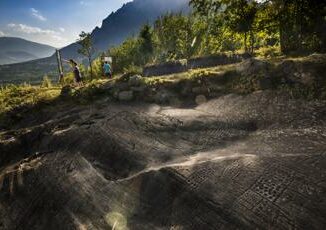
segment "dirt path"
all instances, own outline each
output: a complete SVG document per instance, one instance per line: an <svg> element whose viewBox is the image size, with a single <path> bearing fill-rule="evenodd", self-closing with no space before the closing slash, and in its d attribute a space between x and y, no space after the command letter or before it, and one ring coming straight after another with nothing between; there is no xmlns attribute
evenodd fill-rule
<svg viewBox="0 0 326 230"><path fill-rule="evenodd" d="M66 110L53 114L47 123L39 124L33 120L33 124L18 136L9 131L0 145L4 159L0 164L0 229L206 229L324 229L326 225L326 172L326 107L324 102L306 102L288 99L284 96L276 96L268 92L260 92L247 96L226 95L195 108L174 108L148 104L120 105L108 105L103 101L90 106ZM17 161L7 161L8 157Z"/></svg>

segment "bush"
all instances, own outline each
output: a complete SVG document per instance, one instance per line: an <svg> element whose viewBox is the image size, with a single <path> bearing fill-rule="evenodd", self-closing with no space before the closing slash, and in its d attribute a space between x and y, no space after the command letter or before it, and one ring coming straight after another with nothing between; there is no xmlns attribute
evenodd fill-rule
<svg viewBox="0 0 326 230"><path fill-rule="evenodd" d="M140 67L135 65L129 65L129 66L123 69L124 74L125 73L128 73L134 75L138 74L141 75L143 71L143 68Z"/></svg>
<svg viewBox="0 0 326 230"><path fill-rule="evenodd" d="M260 48L256 51L257 55L265 58L270 58L278 56L282 55L281 54L280 48L277 46L270 46L266 47L262 47Z"/></svg>
<svg viewBox="0 0 326 230"><path fill-rule="evenodd" d="M41 82L41 87L44 88L51 88L52 87L52 83L48 76L44 76L43 79L42 84Z"/></svg>

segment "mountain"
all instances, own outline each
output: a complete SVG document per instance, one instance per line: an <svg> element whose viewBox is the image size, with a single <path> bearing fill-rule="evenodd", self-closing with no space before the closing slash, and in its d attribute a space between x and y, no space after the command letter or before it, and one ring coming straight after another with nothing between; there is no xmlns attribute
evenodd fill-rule
<svg viewBox="0 0 326 230"><path fill-rule="evenodd" d="M55 48L50 46L37 43L29 41L24 39L12 37L0 37L0 65L6 64L10 64L28 61L47 57L51 56L55 51Z"/></svg>
<svg viewBox="0 0 326 230"><path fill-rule="evenodd" d="M119 44L129 37L138 33L142 25L147 23L151 24L160 16L169 12L178 13L176 12L190 13L189 0L135 0L125 4L115 12L112 12L107 18L103 20L101 27L96 27L91 33L97 52L107 51L108 48ZM57 67L55 55L44 59L36 60L17 65L0 65L0 84L14 83L31 82L36 83L40 81L45 74L53 75L53 79L57 77ZM79 47L78 43L74 43L61 49L62 58L68 59L72 58L80 61L82 58L77 51Z"/></svg>
<svg viewBox="0 0 326 230"><path fill-rule="evenodd" d="M142 26L147 23L151 24L160 16L169 12L181 12L186 13L190 12L189 4L189 0L135 0L125 4L116 12L112 12L107 18L103 20L101 27L96 27L91 33L95 48L99 52L105 51L110 47L117 45L124 41L128 37L137 34ZM78 44L74 43L62 49L61 52L64 58L80 58L77 52L78 48Z"/></svg>

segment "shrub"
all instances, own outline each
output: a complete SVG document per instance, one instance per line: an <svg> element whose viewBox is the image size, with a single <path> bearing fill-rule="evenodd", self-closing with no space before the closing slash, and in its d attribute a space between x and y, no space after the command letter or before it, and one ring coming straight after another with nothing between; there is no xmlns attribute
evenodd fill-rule
<svg viewBox="0 0 326 230"><path fill-rule="evenodd" d="M41 87L44 88L51 88L52 87L52 83L48 76L44 76L43 79L42 84L41 82Z"/></svg>
<svg viewBox="0 0 326 230"><path fill-rule="evenodd" d="M262 47L257 50L257 55L265 58L270 58L278 56L282 55L281 54L280 48L277 46L269 46L267 47Z"/></svg>

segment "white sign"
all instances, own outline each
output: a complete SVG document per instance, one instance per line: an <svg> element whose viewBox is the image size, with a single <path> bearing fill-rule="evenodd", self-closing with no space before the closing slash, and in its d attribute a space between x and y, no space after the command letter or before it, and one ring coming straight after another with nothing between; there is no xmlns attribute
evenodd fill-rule
<svg viewBox="0 0 326 230"><path fill-rule="evenodd" d="M104 57L104 61L107 62L112 63L112 57Z"/></svg>

